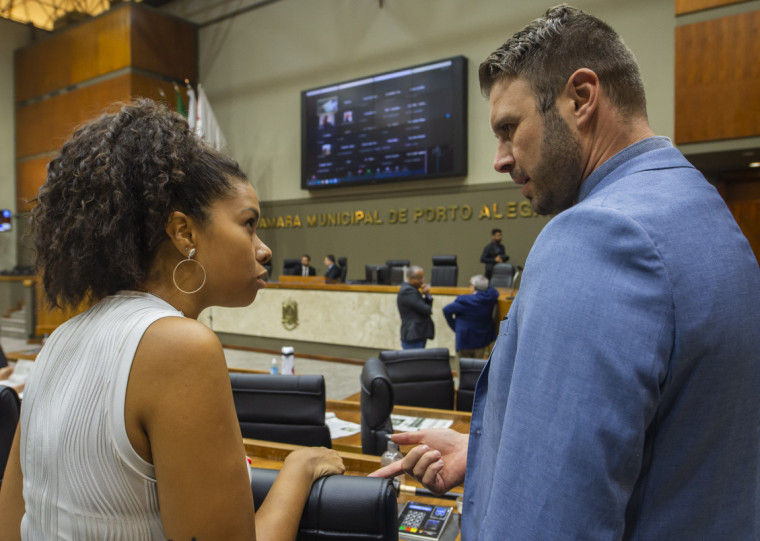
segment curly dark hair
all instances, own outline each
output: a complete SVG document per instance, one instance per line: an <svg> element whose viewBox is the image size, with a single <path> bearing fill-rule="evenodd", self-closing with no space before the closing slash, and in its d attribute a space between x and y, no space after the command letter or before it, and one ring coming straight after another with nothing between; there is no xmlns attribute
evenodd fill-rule
<svg viewBox="0 0 760 541"><path fill-rule="evenodd" d="M63 146L59 154L48 164L46 181L37 194L32 212L32 230L35 246L37 271L41 273L45 297L53 307L75 307L84 301L94 302L123 289L135 289L146 277L159 246L168 239L165 228L172 211L180 211L196 219L202 227L207 223L209 205L228 195L236 182L248 180L236 161L209 147L191 132L185 119L165 106L145 98L123 106L117 113L104 115L83 125Z"/></svg>
<svg viewBox="0 0 760 541"><path fill-rule="evenodd" d="M646 101L644 87L637 62L633 54L616 32L604 22L578 9L563 4L547 10L544 16L535 20L516 33L486 59L479 67L479 78L481 90L484 96L488 97L494 84L504 78L523 77L529 82L536 95L538 109L543 115L554 105L556 97L563 88L571 74L581 68L591 69L598 75L600 83L607 91L612 102L626 115L646 115Z"/></svg>

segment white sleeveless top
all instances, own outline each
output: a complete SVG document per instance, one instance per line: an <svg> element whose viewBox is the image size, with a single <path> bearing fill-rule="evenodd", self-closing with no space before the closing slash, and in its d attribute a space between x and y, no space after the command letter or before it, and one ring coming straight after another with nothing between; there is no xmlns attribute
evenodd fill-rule
<svg viewBox="0 0 760 541"><path fill-rule="evenodd" d="M146 329L158 319L183 315L162 300L150 294L130 291L122 291L99 302L90 309L63 324L52 334L39 354L26 384L21 412L21 462L23 474L23 493L26 511L21 524L22 539L29 540L74 539L81 540L127 539L132 540L165 539L159 513L157 491L153 465L144 461L131 446L125 429L125 399L128 379L136 349Z"/></svg>

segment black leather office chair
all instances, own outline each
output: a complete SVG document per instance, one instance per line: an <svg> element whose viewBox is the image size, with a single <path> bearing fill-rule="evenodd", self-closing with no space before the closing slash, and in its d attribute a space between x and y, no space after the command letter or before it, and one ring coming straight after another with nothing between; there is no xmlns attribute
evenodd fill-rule
<svg viewBox="0 0 760 541"><path fill-rule="evenodd" d="M459 388L457 392L456 409L460 411L472 411L475 387L479 377L487 362L487 359L469 358L460 358L460 375Z"/></svg>
<svg viewBox="0 0 760 541"><path fill-rule="evenodd" d="M339 279L340 283L345 283L347 274L347 257L340 257L337 259L337 263L341 269L341 273Z"/></svg>
<svg viewBox="0 0 760 541"><path fill-rule="evenodd" d="M415 349L383 351L379 354L379 358L385 365L393 387L395 404L408 406L447 409L454 409L454 385L449 360L449 352L447 348L431 348L429 349Z"/></svg>
<svg viewBox="0 0 760 541"><path fill-rule="evenodd" d="M380 285L391 285L391 269L386 265L376 265L376 283Z"/></svg>
<svg viewBox="0 0 760 541"><path fill-rule="evenodd" d="M324 377L320 375L301 375L297 376L238 373L231 372L230 376L235 406L243 437L309 446L319 446L332 447L329 429L325 423L326 402Z"/></svg>
<svg viewBox="0 0 760 541"><path fill-rule="evenodd" d="M298 275L299 268L301 265L301 259L289 258L283 259L283 268L282 275Z"/></svg>
<svg viewBox="0 0 760 541"><path fill-rule="evenodd" d="M384 363L376 358L370 358L365 362L360 376L361 432L362 450L363 454L380 455L387 449L388 436L393 433L390 417L394 403L393 387Z"/></svg>
<svg viewBox="0 0 760 541"><path fill-rule="evenodd" d="M496 288L508 288L512 287L514 272L514 268L512 264L508 263L498 263L494 265L492 276L490 282L490 286Z"/></svg>
<svg viewBox="0 0 760 541"><path fill-rule="evenodd" d="M9 455L19 418L20 412L20 402L17 392L12 388L0 384L0 486L1 486L5 468Z"/></svg>
<svg viewBox="0 0 760 541"><path fill-rule="evenodd" d="M339 475L319 479L313 484L302 514L296 541L346 541L351 540L384 541L398 541L397 503L395 490L391 480L379 478ZM251 484L255 508L258 510L277 476L278 470L253 468Z"/></svg>
<svg viewBox="0 0 760 541"><path fill-rule="evenodd" d="M430 285L433 286L454 287L457 285L458 273L457 259L456 255L433 255L432 262L431 278Z"/></svg>
<svg viewBox="0 0 760 541"><path fill-rule="evenodd" d="M386 260L386 265L389 270L389 285L399 285L403 283L405 278L404 273L404 267L410 267L410 260L402 260Z"/></svg>

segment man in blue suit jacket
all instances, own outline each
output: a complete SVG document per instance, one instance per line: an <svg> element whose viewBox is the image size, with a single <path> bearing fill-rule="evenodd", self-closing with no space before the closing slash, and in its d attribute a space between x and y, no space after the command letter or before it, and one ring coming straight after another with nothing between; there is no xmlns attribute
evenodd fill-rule
<svg viewBox="0 0 760 541"><path fill-rule="evenodd" d="M494 307L498 299L499 294L496 289L489 287L488 279L483 275L477 275L470 278L471 294L457 296L454 302L447 305L443 308L443 313L450 328L456 332L456 349L459 357L466 357L483 358L487 347L495 339L494 316Z"/></svg>
<svg viewBox="0 0 760 541"><path fill-rule="evenodd" d="M425 431L392 437L401 444L420 443L399 463L376 473L389 476L402 467L438 493L465 481L462 539L471 540L583 539L587 540L760 539L760 269L751 248L719 194L667 139L654 136L648 124L643 86L634 56L608 24L566 5L555 7L509 39L480 66L481 90L489 97L491 127L498 140L494 169L511 175L538 214L557 214L540 233L527 259L520 289L500 329L492 354L477 384L469 437L452 431Z"/></svg>

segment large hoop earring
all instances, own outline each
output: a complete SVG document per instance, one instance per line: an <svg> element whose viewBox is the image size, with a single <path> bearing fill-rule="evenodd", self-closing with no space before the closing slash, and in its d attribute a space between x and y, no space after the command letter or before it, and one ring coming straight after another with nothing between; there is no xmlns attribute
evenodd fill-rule
<svg viewBox="0 0 760 541"><path fill-rule="evenodd" d="M188 254L187 259L182 260L178 262L174 269L173 274L173 282L176 288L181 292L185 294L192 294L196 293L202 289L205 284L206 280L206 271L202 264L198 261L192 259L196 252L196 248L192 248ZM191 261L199 265L203 273L203 281L200 286L196 289L192 291L185 291L177 284L176 279L176 273L179 267L184 263L189 262L187 261Z"/></svg>

